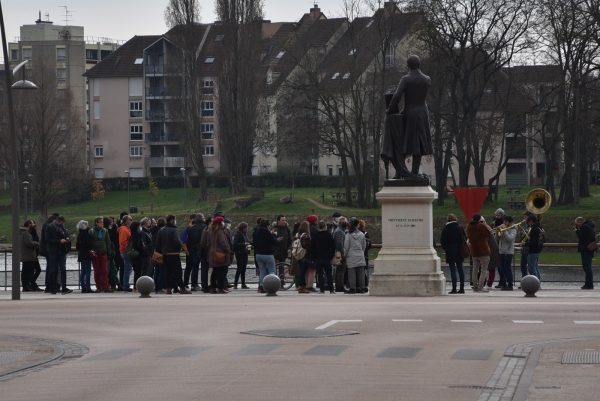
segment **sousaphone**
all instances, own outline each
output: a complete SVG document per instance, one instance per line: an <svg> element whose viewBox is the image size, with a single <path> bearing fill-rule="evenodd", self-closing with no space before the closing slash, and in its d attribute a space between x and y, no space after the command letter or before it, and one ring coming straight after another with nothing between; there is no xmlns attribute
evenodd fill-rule
<svg viewBox="0 0 600 401"><path fill-rule="evenodd" d="M526 209L533 214L537 215L539 221L542 219L543 215L550 207L552 202L551 195L545 190L541 188L537 188L532 190L527 194L525 202Z"/></svg>

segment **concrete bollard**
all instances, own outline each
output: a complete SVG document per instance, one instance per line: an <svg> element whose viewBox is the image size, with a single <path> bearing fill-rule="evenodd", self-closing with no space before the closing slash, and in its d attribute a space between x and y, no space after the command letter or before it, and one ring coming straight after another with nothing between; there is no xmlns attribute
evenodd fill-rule
<svg viewBox="0 0 600 401"><path fill-rule="evenodd" d="M521 288L525 293L525 297L536 297L535 293L540 290L540 281L536 276L532 275L528 275L522 278L521 284Z"/></svg>
<svg viewBox="0 0 600 401"><path fill-rule="evenodd" d="M263 280L263 289L267 292L267 296L276 296L277 291L280 289L281 283L280 279L277 275L273 274L268 274Z"/></svg>
<svg viewBox="0 0 600 401"><path fill-rule="evenodd" d="M154 290L155 286L154 280L151 277L147 276L141 276L136 282L136 288L137 290L140 294L140 298L150 298L150 294Z"/></svg>

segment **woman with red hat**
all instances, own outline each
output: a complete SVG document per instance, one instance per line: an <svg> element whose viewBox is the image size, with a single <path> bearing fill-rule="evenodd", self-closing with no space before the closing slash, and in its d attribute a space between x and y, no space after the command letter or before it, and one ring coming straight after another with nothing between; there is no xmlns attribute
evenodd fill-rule
<svg viewBox="0 0 600 401"><path fill-rule="evenodd" d="M209 256L209 266L212 270L212 274L210 280L210 294L220 293L229 293L226 284L226 278L228 266L231 265L230 246L224 230L225 226L223 216L217 216L212 220L208 234Z"/></svg>

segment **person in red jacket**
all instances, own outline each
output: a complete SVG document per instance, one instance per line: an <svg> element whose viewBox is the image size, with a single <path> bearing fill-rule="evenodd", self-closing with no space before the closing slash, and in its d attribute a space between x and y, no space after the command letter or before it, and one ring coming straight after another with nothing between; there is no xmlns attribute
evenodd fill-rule
<svg viewBox="0 0 600 401"><path fill-rule="evenodd" d="M474 291L479 292L486 292L489 291L483 287L486 279L488 265L490 261L491 252L488 241L491 235L491 233L485 222L481 222L481 215L477 213L472 216L472 219L467 226L466 233L469 240L473 262L472 277ZM481 268L479 280L476 279Z"/></svg>

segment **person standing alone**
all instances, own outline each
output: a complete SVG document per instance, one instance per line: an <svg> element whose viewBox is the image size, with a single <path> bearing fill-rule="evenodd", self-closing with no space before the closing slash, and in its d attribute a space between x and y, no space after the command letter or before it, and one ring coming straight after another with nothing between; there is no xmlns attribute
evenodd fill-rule
<svg viewBox="0 0 600 401"><path fill-rule="evenodd" d="M595 229L595 225L593 221L587 220L587 221L582 217L578 217L575 221L574 231L578 238L578 250L581 255L582 266L585 273L585 284L580 288L583 290L589 290L594 289L593 279L592 262L595 253L597 249Z"/></svg>

